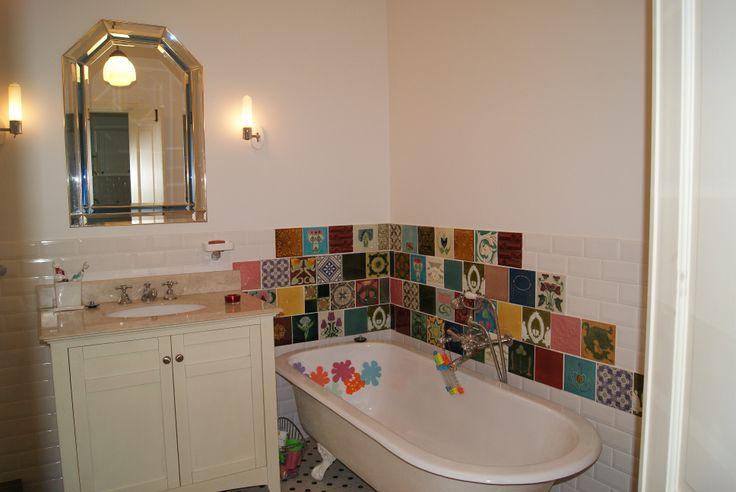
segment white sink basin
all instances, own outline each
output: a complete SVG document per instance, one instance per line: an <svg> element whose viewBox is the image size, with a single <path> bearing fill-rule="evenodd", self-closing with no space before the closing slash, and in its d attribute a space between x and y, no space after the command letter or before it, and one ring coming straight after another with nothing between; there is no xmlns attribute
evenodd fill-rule
<svg viewBox="0 0 736 492"><path fill-rule="evenodd" d="M151 317L185 313L202 309L206 307L205 305L197 304L166 304L162 305L156 305L141 307L124 309L112 312L107 315L108 317L124 318Z"/></svg>

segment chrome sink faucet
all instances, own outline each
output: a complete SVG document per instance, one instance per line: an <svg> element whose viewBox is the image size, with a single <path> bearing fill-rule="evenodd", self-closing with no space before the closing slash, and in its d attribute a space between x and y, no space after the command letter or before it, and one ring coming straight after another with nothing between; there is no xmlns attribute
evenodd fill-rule
<svg viewBox="0 0 736 492"><path fill-rule="evenodd" d="M119 286L114 289L122 291L121 292L120 297L118 301L118 304L131 304L132 302L127 292L127 290L132 288L132 286L130 285L123 284Z"/></svg>
<svg viewBox="0 0 736 492"><path fill-rule="evenodd" d="M141 297L141 301L144 302L149 303L157 299L157 289L151 287L151 282L144 282L144 289Z"/></svg>
<svg viewBox="0 0 736 492"><path fill-rule="evenodd" d="M174 292L173 287L175 285L179 282L171 280L165 281L167 282L162 283L162 286L166 286L167 288L166 292L163 298L165 300L173 300L177 298L177 296Z"/></svg>

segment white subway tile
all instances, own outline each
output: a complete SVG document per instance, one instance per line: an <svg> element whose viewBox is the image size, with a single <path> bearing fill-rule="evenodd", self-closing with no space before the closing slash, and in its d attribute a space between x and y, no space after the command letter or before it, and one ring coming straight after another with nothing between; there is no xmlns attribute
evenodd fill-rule
<svg viewBox="0 0 736 492"><path fill-rule="evenodd" d="M621 254L620 259L624 261L628 261L636 263L647 263L646 258L647 260L648 252L647 250L648 244L641 241L625 240L621 240Z"/></svg>
<svg viewBox="0 0 736 492"><path fill-rule="evenodd" d="M602 238L586 238L584 241L584 252L586 257L609 260L618 260L620 256L620 245L619 240Z"/></svg>
<svg viewBox="0 0 736 492"><path fill-rule="evenodd" d="M143 236L125 236L116 238L115 242L117 251L123 253L148 252L153 250L153 241L152 236Z"/></svg>
<svg viewBox="0 0 736 492"><path fill-rule="evenodd" d="M594 476L596 480L609 486L618 491L627 492L631 491L635 481L631 476L605 465L601 463L597 463L594 466Z"/></svg>
<svg viewBox="0 0 736 492"><path fill-rule="evenodd" d="M524 378L515 374L509 373L508 374L508 384L518 389L522 389L522 382Z"/></svg>
<svg viewBox="0 0 736 492"><path fill-rule="evenodd" d="M642 418L638 416L618 410L615 410L615 428L627 432L627 433L635 436L639 436L641 432Z"/></svg>
<svg viewBox="0 0 736 492"><path fill-rule="evenodd" d="M608 466L612 466L613 460L613 456L614 450L610 447L603 444L600 456L597 462L604 464Z"/></svg>
<svg viewBox="0 0 736 492"><path fill-rule="evenodd" d="M267 244L261 245L260 250L260 259L266 259L275 258L276 254L275 249L275 244L272 240L272 242Z"/></svg>
<svg viewBox="0 0 736 492"><path fill-rule="evenodd" d="M613 457L613 467L618 470L626 474L634 477L638 477L639 460L633 456L619 451L614 450Z"/></svg>
<svg viewBox="0 0 736 492"><path fill-rule="evenodd" d="M619 294L619 285L616 283L592 279L584 279L584 297L594 299L611 302L618 302Z"/></svg>
<svg viewBox="0 0 736 492"><path fill-rule="evenodd" d="M643 373L644 365L644 360L639 351L624 347L616 347L616 366L625 369L635 372Z"/></svg>
<svg viewBox="0 0 736 492"><path fill-rule="evenodd" d="M602 276L602 264L601 260L585 258L572 257L568 259L568 274L575 276L587 278L600 279Z"/></svg>
<svg viewBox="0 0 736 492"><path fill-rule="evenodd" d="M571 256L583 256L584 252L584 238L567 236L554 236L552 239L552 252L554 253Z"/></svg>
<svg viewBox="0 0 736 492"><path fill-rule="evenodd" d="M641 284L641 265L635 263L615 261L602 261L602 275L603 279L618 282L623 282L635 284Z"/></svg>
<svg viewBox="0 0 736 492"><path fill-rule="evenodd" d="M98 255L89 259L90 269L85 278L88 278L88 275L93 273L105 271L122 271L132 269L133 267L134 256L132 254L120 253Z"/></svg>
<svg viewBox="0 0 736 492"><path fill-rule="evenodd" d="M247 246L241 246L237 248L230 252L230 262L248 261L260 259L260 253L261 247L256 245L251 245Z"/></svg>
<svg viewBox="0 0 736 492"><path fill-rule="evenodd" d="M643 327L642 318L642 313L640 309L620 304L614 304L602 302L600 308L600 320L609 323L628 326L640 329Z"/></svg>
<svg viewBox="0 0 736 492"><path fill-rule="evenodd" d="M198 264L202 261L204 261L205 256L199 251L188 249L181 249L183 250L169 251L165 252L165 266L173 266L194 265Z"/></svg>
<svg viewBox="0 0 736 492"><path fill-rule="evenodd" d="M157 268L165 266L165 253L161 251L156 252L152 252L134 254L134 262L135 268L142 268L146 269L151 268Z"/></svg>
<svg viewBox="0 0 736 492"><path fill-rule="evenodd" d="M604 443L618 450L631 454L636 446L638 448L638 439L627 433L609 426L602 423L597 423L596 425L599 435Z"/></svg>
<svg viewBox="0 0 736 492"><path fill-rule="evenodd" d="M605 405L597 403L584 397L582 404L582 409L581 414L597 422L609 425L614 425L614 409Z"/></svg>
<svg viewBox="0 0 736 492"><path fill-rule="evenodd" d="M522 258L522 268L530 270L537 270L538 265L537 258L537 253L530 253L524 252Z"/></svg>
<svg viewBox="0 0 736 492"><path fill-rule="evenodd" d="M565 483L561 485L561 492L579 492L578 489L573 486L566 483Z"/></svg>
<svg viewBox="0 0 736 492"><path fill-rule="evenodd" d="M541 253L549 253L552 249L552 236L543 234L523 234L523 244L524 254L527 251Z"/></svg>
<svg viewBox="0 0 736 492"><path fill-rule="evenodd" d="M585 475L578 476L578 487L580 491L589 492L611 492L611 488L608 486L595 480L592 478Z"/></svg>
<svg viewBox="0 0 736 492"><path fill-rule="evenodd" d="M116 238L85 238L80 240L79 249L79 254L83 256L88 255L106 254L111 252L116 251Z"/></svg>
<svg viewBox="0 0 736 492"><path fill-rule="evenodd" d="M645 287L639 285L627 284L619 284L619 301L623 304L638 308L646 306L647 291Z"/></svg>
<svg viewBox="0 0 736 492"><path fill-rule="evenodd" d="M524 391L542 398L548 400L550 399L550 386L545 385L541 383L531 380L527 379L523 379L522 388Z"/></svg>
<svg viewBox="0 0 736 492"><path fill-rule="evenodd" d="M183 241L182 239L182 235L178 234L170 234L168 235L157 235L152 237L152 245L155 250L172 250L181 249Z"/></svg>
<svg viewBox="0 0 736 492"><path fill-rule="evenodd" d="M566 301L567 305L566 314L588 319L599 320L600 312L600 302L580 297L568 295Z"/></svg>
<svg viewBox="0 0 736 492"><path fill-rule="evenodd" d="M580 297L584 297L584 279L576 277L567 276L567 280L566 291L568 296L570 295Z"/></svg>
<svg viewBox="0 0 736 492"><path fill-rule="evenodd" d="M552 401L561 405L578 414L582 413L581 412L581 403L584 398L578 396L568 392L554 388L551 388L551 399Z"/></svg>
<svg viewBox="0 0 736 492"><path fill-rule="evenodd" d="M62 240L58 241L40 241L40 256L46 258L53 258L78 255L79 247L79 240Z"/></svg>
<svg viewBox="0 0 736 492"><path fill-rule="evenodd" d="M566 274L568 269L567 265L568 261L568 256L541 253L537 253L537 260L538 270L548 272Z"/></svg>
<svg viewBox="0 0 736 492"><path fill-rule="evenodd" d="M15 259L32 259L40 257L40 242L24 241L2 241L0 244L0 261Z"/></svg>
<svg viewBox="0 0 736 492"><path fill-rule="evenodd" d="M622 325L618 325L616 332L616 346L624 347L638 352L644 350L645 334L643 330L639 330Z"/></svg>

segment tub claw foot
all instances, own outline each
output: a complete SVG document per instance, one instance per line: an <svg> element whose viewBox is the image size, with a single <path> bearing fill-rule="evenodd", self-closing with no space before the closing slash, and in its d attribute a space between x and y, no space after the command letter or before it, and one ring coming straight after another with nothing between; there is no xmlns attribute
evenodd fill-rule
<svg viewBox="0 0 736 492"><path fill-rule="evenodd" d="M318 443L317 445L317 449L322 458L322 462L314 467L311 473L311 475L315 480L320 481L322 480L327 469L333 464L336 459L334 455L328 451L325 447Z"/></svg>

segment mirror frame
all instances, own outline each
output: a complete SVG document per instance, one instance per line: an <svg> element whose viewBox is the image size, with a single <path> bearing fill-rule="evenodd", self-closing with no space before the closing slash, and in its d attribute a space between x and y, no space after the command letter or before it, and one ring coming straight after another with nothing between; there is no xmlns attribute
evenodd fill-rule
<svg viewBox="0 0 736 492"><path fill-rule="evenodd" d="M203 96L203 67L166 27L103 19L96 24L71 48L62 57L62 72L69 214L71 227L149 224L187 222L206 222L205 165ZM111 53L117 46L157 46L159 51L181 68L186 77L185 98L187 105L186 111L185 154L186 202L174 204L134 204L96 209L89 201L90 176L92 171L88 152L90 148L89 107L88 103L90 91L88 72L88 65Z"/></svg>

